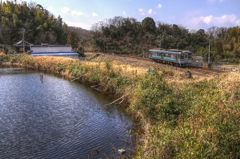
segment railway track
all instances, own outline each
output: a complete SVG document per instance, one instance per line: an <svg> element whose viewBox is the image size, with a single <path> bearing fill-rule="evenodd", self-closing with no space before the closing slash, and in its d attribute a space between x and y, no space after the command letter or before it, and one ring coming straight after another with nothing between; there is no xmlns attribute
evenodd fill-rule
<svg viewBox="0 0 240 159"><path fill-rule="evenodd" d="M177 67L176 69L176 66L172 66L173 68L173 69L185 71L188 70L195 72L201 73L204 74L219 74L224 72L224 71L212 69L210 68L194 67L190 66L186 67L187 66L183 67ZM143 61L152 62L152 60L147 58L145 58L134 56L121 55L115 54L116 55L112 55L114 56L126 58L136 60ZM160 65L163 66L171 66L171 65L159 63L154 62L154 64Z"/></svg>
<svg viewBox="0 0 240 159"><path fill-rule="evenodd" d="M171 68L175 70L181 71L182 72L186 72L188 70L195 74L202 75L215 75L223 73L224 71L217 70L208 68L194 67L189 66L181 67L172 66L168 64L166 64L154 62L150 59L146 58L128 55L112 54L104 54L115 58L117 57L126 59L132 61L130 60L139 61L139 63L143 62L143 63L147 62L150 65L155 65L163 67Z"/></svg>
<svg viewBox="0 0 240 159"><path fill-rule="evenodd" d="M224 72L220 71L217 71L212 69L202 68L191 68L190 71L194 73L192 74L196 74L200 76L205 76L218 75Z"/></svg>
<svg viewBox="0 0 240 159"><path fill-rule="evenodd" d="M207 68L192 68L192 70L197 70L195 71L203 72L216 73L222 73L225 71L218 70Z"/></svg>

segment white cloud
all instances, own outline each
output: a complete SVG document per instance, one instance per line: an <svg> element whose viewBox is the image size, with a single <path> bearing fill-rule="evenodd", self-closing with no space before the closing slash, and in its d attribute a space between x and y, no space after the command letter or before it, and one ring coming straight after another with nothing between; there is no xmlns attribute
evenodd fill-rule
<svg viewBox="0 0 240 159"><path fill-rule="evenodd" d="M218 17L214 17L213 15L205 16L196 17L191 20L196 23L200 23L202 22L206 24L213 24L217 25L218 24L222 24L229 23L236 24L238 20L239 20L235 14L231 14L229 15L225 14L225 15Z"/></svg>
<svg viewBox="0 0 240 159"><path fill-rule="evenodd" d="M204 16L206 17L203 16L199 17L199 20L204 22L204 23L208 24L213 21L213 17L214 18L211 14L210 16Z"/></svg>
<svg viewBox="0 0 240 159"><path fill-rule="evenodd" d="M152 9L149 9L148 12L148 14L152 14L153 13Z"/></svg>
<svg viewBox="0 0 240 159"><path fill-rule="evenodd" d="M125 17L127 17L128 16L126 12L124 11L122 12Z"/></svg>
<svg viewBox="0 0 240 159"><path fill-rule="evenodd" d="M47 10L52 12L54 10L53 7L48 7L46 8Z"/></svg>
<svg viewBox="0 0 240 159"><path fill-rule="evenodd" d="M99 15L94 12L92 12L92 15L93 17L97 17Z"/></svg>
<svg viewBox="0 0 240 159"><path fill-rule="evenodd" d="M146 13L151 14L155 14L157 13L152 11L154 10L150 9L147 11L143 10L145 9L139 8L138 11L139 11L141 15L145 15Z"/></svg>
<svg viewBox="0 0 240 159"><path fill-rule="evenodd" d="M63 7L61 10L62 13L71 15L72 16L88 16L86 14L80 11L75 11L77 10L70 11L70 9L66 7Z"/></svg>
<svg viewBox="0 0 240 159"><path fill-rule="evenodd" d="M68 26L71 26L80 27L84 29L90 30L91 26L91 24L83 23L69 21L65 21Z"/></svg>
<svg viewBox="0 0 240 159"><path fill-rule="evenodd" d="M158 4L157 8L162 8L162 5L160 4Z"/></svg>
<svg viewBox="0 0 240 159"><path fill-rule="evenodd" d="M70 9L66 7L63 7L61 10L62 13L67 14L69 13Z"/></svg>
<svg viewBox="0 0 240 159"><path fill-rule="evenodd" d="M83 12L79 11L73 10L71 13L72 16L77 15L75 16L80 16L85 15Z"/></svg>
<svg viewBox="0 0 240 159"><path fill-rule="evenodd" d="M198 28L204 26L209 26L207 27L216 26L222 27L220 26L225 26L240 25L240 18L239 18L234 14L224 14L226 15L218 16L209 15L207 16L201 16L195 17L190 19L189 24L192 28Z"/></svg>
<svg viewBox="0 0 240 159"><path fill-rule="evenodd" d="M145 15L145 10L141 8L138 9L141 15Z"/></svg>
<svg viewBox="0 0 240 159"><path fill-rule="evenodd" d="M239 18L236 22L237 25L240 26L240 20Z"/></svg>
<svg viewBox="0 0 240 159"><path fill-rule="evenodd" d="M158 14L155 12L151 9L150 9L146 11L144 9L140 8L138 10L141 15L150 14Z"/></svg>

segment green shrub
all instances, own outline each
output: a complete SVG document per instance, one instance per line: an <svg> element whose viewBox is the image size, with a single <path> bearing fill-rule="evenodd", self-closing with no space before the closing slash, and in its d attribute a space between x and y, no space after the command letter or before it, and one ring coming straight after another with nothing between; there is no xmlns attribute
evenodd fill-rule
<svg viewBox="0 0 240 159"><path fill-rule="evenodd" d="M144 75L143 76L140 80L135 91L134 90L133 100L134 98L133 105L134 109L139 110L149 118L152 122L165 121L165 120L169 121L174 122L179 114L184 113L181 111L183 111L182 107L178 106L179 105L177 100L173 95L173 91L164 80L157 70L152 72Z"/></svg>

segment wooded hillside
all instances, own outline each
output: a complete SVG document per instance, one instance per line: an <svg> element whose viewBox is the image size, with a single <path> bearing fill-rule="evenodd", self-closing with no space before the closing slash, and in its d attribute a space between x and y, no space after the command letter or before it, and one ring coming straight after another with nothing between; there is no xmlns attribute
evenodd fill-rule
<svg viewBox="0 0 240 159"><path fill-rule="evenodd" d="M77 27L68 27L66 23L63 22L60 16L56 17L41 5L34 2L26 3L28 2L17 3L8 1L1 4L0 7L0 44L5 45L11 45L21 40L23 36L23 28L25 31L25 40L31 43L36 44L46 43L53 44L71 44L74 49L83 48L88 51L97 51L113 53L119 53L141 55L146 52L151 48L155 48L160 47L168 49L185 49L190 50L194 53L203 56L206 60L209 50L210 45L211 61L221 61L240 62L240 27L237 26L228 28L224 27L216 27L214 26L206 30L201 29L189 31L186 27L175 24L169 24L157 21L156 23L151 17L146 17L141 23L134 18L126 18L119 16L100 22L93 24L91 30L87 30Z"/></svg>
<svg viewBox="0 0 240 159"><path fill-rule="evenodd" d="M46 43L53 44L65 44L68 31L68 27L66 23L63 22L61 17L59 15L57 18L47 10L40 5L34 2L26 3L27 2L17 3L8 1L6 2L2 2L2 5L0 5L0 43L6 45L11 45L21 40L23 35L22 28L25 29L25 40L31 43L36 44Z"/></svg>
<svg viewBox="0 0 240 159"><path fill-rule="evenodd" d="M190 50L195 53L203 56L206 60L209 49L209 44L210 42L211 61L217 61L221 60L236 61L240 56L240 27L236 26L236 27L227 28L223 27L217 27L213 26L206 31L202 29L195 31L190 31L186 28L182 26L175 24L170 24L159 22L155 22L151 17L146 17L142 22L138 22L135 18L125 18L118 16L100 23L97 23L92 26L92 29L94 33L92 41L96 48L104 52L109 52L131 54L142 54L143 52L147 52L149 48L153 48L160 47L167 49L185 49Z"/></svg>

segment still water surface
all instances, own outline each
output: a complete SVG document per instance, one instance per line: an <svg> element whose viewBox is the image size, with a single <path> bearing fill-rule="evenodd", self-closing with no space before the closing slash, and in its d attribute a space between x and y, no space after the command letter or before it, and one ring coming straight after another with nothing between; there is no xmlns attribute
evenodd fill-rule
<svg viewBox="0 0 240 159"><path fill-rule="evenodd" d="M43 74L42 80L39 73L26 71L21 68L0 68L0 158L65 158L79 158L83 159L95 156L95 158L114 158L118 156L117 149L123 148L127 150L128 155L133 149L131 137L128 132L132 129L132 122L122 111L114 106L103 106L111 101L99 93L78 83L68 81L51 75ZM92 151L98 147L97 151Z"/></svg>

